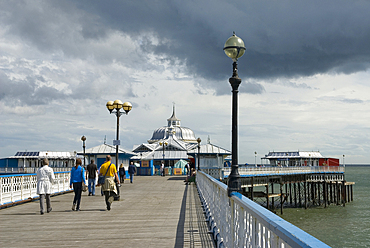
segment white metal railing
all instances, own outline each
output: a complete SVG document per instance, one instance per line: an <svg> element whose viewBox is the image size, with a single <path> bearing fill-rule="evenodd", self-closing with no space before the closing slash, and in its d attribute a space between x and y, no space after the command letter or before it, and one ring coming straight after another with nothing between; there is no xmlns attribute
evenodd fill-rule
<svg viewBox="0 0 370 248"><path fill-rule="evenodd" d="M233 193L229 198L227 194L227 186L203 172L199 171L196 177L197 186L204 209L210 230L213 234L214 238L217 243L217 247L225 247L232 248L241 247L252 248L256 247L267 248L273 248L277 247L281 248L294 247L311 247L320 248L329 246L319 240L293 225L256 203L245 197L239 193Z"/></svg>
<svg viewBox="0 0 370 248"><path fill-rule="evenodd" d="M276 174L288 174L309 173L327 173L329 172L334 173L332 172L342 173L345 171L345 167L341 166L299 166L295 167L239 167L238 170L240 175L253 175ZM227 176L231 173L231 169L230 167L226 167L222 169L223 171L223 176Z"/></svg>
<svg viewBox="0 0 370 248"><path fill-rule="evenodd" d="M32 174L33 173L37 173L38 167L1 167L0 169L0 173L23 173L28 174L28 173ZM71 167L50 167L52 168L54 172L62 172L71 171Z"/></svg>
<svg viewBox="0 0 370 248"><path fill-rule="evenodd" d="M22 174L18 175L0 175L0 207L2 205L37 197L38 196L36 191L37 187L37 181L36 174ZM63 192L69 190L70 172L54 172L55 176L54 182L52 186L52 194Z"/></svg>

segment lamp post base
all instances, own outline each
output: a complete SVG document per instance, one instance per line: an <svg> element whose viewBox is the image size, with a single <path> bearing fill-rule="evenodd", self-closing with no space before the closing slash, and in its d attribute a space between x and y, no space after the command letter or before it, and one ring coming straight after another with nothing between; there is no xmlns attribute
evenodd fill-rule
<svg viewBox="0 0 370 248"><path fill-rule="evenodd" d="M228 179L228 196L230 197L232 192L241 192L241 177L237 171L237 166L233 166L233 167Z"/></svg>

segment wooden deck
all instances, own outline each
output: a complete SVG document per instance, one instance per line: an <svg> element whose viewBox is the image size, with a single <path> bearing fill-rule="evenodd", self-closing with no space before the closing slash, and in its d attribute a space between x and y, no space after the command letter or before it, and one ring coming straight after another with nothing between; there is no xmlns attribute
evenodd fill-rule
<svg viewBox="0 0 370 248"><path fill-rule="evenodd" d="M100 195L100 187L97 188L96 196L87 196L87 193L83 193L81 204L81 211L77 212L71 210L74 193L70 193L51 197L53 211L40 216L39 209L39 201L22 204L0 210L0 247L104 247L133 247L137 248L164 247L215 247L212 237L208 232L203 211L200 202L195 185L185 185L183 176L163 177L155 176L141 177L134 177L133 185L126 180L121 189L121 200L113 202L111 211L106 211L104 197Z"/></svg>

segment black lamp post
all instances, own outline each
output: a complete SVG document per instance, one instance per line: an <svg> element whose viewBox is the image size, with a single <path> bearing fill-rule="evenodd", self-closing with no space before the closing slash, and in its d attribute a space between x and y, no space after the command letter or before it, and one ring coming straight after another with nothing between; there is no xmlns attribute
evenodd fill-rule
<svg viewBox="0 0 370 248"><path fill-rule="evenodd" d="M84 163L84 168L86 168L85 157L85 146L86 148L85 144L86 138L85 136L82 136L81 139L83 142L83 149Z"/></svg>
<svg viewBox="0 0 370 248"><path fill-rule="evenodd" d="M257 167L256 160L257 152L256 151L254 152L255 156L255 167Z"/></svg>
<svg viewBox="0 0 370 248"><path fill-rule="evenodd" d="M198 171L202 170L200 168L200 146L201 140L198 136L197 143L198 141Z"/></svg>
<svg viewBox="0 0 370 248"><path fill-rule="evenodd" d="M236 36L234 31L233 35L227 40L224 46L224 50L225 54L233 60L233 73L231 78L229 78L229 82L232 88L233 97L232 98L232 159L231 172L229 176L228 183L228 196L231 196L231 192L235 191L240 192L241 190L241 185L240 176L238 170L238 134L237 130L238 122L238 88L242 80L238 77L237 62L238 58L242 56L245 52L245 48L243 40Z"/></svg>
<svg viewBox="0 0 370 248"><path fill-rule="evenodd" d="M163 159L163 163L165 163L164 159L165 161L165 146L169 145L168 144L167 142L163 141L158 144L162 146L163 154L162 153Z"/></svg>
<svg viewBox="0 0 370 248"><path fill-rule="evenodd" d="M345 167L345 155L343 153L343 167Z"/></svg>

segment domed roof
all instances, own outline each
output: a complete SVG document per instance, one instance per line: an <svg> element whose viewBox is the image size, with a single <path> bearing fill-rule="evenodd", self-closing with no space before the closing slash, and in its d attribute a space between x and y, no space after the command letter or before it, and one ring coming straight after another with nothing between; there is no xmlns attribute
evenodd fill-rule
<svg viewBox="0 0 370 248"><path fill-rule="evenodd" d="M150 143L154 143L167 138L171 135L177 136L176 137L176 138L185 142L192 143L197 143L194 132L189 128L185 127L181 127L180 120L175 115L175 108L173 105L173 111L172 115L168 120L167 118L168 124L169 125L156 129L153 133L152 138L147 142Z"/></svg>

